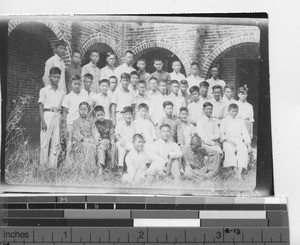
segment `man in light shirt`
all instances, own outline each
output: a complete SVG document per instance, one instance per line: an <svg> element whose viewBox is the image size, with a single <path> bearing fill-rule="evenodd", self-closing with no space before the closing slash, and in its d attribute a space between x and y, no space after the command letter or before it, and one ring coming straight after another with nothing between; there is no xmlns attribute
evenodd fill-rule
<svg viewBox="0 0 300 245"><path fill-rule="evenodd" d="M105 79L101 79L99 83L99 88L100 92L94 96L93 105L93 106L97 106L101 105L104 109L105 115L105 119L111 119L111 111L110 113L111 105L111 98L108 94L109 86L109 80Z"/></svg>
<svg viewBox="0 0 300 245"><path fill-rule="evenodd" d="M199 86L202 81L203 83L204 79L199 76L199 64L197 62L193 62L191 65L191 75L186 79L188 82L190 89L193 86Z"/></svg>
<svg viewBox="0 0 300 245"><path fill-rule="evenodd" d="M90 52L90 57L89 55L90 61L90 62L84 66L82 68L82 77L87 73L88 73L92 74L93 78L93 83L91 88L93 92L98 93L98 83L100 79L100 70L97 66L97 62L99 61L99 53L97 50L93 50L91 51Z"/></svg>
<svg viewBox="0 0 300 245"><path fill-rule="evenodd" d="M208 95L212 96L212 87L216 85L218 85L222 87L223 90L226 84L225 81L222 80L218 78L219 74L219 70L218 66L213 66L211 70L211 78L207 80L206 80L209 84L209 88Z"/></svg>
<svg viewBox="0 0 300 245"><path fill-rule="evenodd" d="M43 78L44 85L47 86L50 84L49 76L49 72L52 67L56 67L60 69L61 71L61 76L60 80L58 84L58 88L63 90L66 93L65 73L65 64L63 60L63 56L65 55L66 47L66 43L62 40L59 41L55 43L55 48L54 52L55 52L54 56L53 56L46 61L45 66L45 70Z"/></svg>
<svg viewBox="0 0 300 245"><path fill-rule="evenodd" d="M180 74L181 66L181 62L178 60L176 60L172 62L172 67L173 71L174 72L170 73L171 80L177 80L179 83L180 81L185 79L185 77L181 72Z"/></svg>
<svg viewBox="0 0 300 245"><path fill-rule="evenodd" d="M93 76L91 74L87 73L83 76L83 80L84 88L82 91L83 93L86 92L86 96L88 97L88 101L86 101L90 104L88 105L92 105L94 98L95 100L96 93L91 90L91 89L93 82Z"/></svg>
<svg viewBox="0 0 300 245"><path fill-rule="evenodd" d="M219 126L221 121L225 116L226 103L222 101L222 92L223 90L221 86L217 85L216 85L212 88L213 92L213 97L210 101L210 102L213 106L213 110L212 117L216 119Z"/></svg>
<svg viewBox="0 0 300 245"><path fill-rule="evenodd" d="M173 113L173 115L178 116L179 116L179 111L181 107L185 107L186 105L184 97L181 95L179 95L179 86L180 86L178 81L176 80L172 80L170 83L170 89L171 93L168 96L168 100L172 102L174 106Z"/></svg>
<svg viewBox="0 0 300 245"><path fill-rule="evenodd" d="M231 85L226 85L224 88L224 97L223 95L222 100L226 105L225 112L225 116L228 116L228 108L229 104L235 103L236 105L237 101L233 98L234 96L234 87Z"/></svg>
<svg viewBox="0 0 300 245"><path fill-rule="evenodd" d="M191 99L191 103L188 105L189 115L188 121L195 126L198 120L202 115L203 114L202 109L203 101L200 100L199 87L197 86L192 86L190 89Z"/></svg>
<svg viewBox="0 0 300 245"><path fill-rule="evenodd" d="M154 99L160 94L158 90L158 82L157 78L153 77L149 79L149 89L146 93L146 94L150 100Z"/></svg>
<svg viewBox="0 0 300 245"><path fill-rule="evenodd" d="M100 72L100 80L104 79L108 79L112 76L116 76L116 69L114 65L116 61L116 54L112 52L108 52L106 55L106 66L101 69Z"/></svg>
<svg viewBox="0 0 300 245"><path fill-rule="evenodd" d="M132 67L133 57L134 55L132 51L131 50L127 50L125 54L125 62L116 68L115 73L118 79L120 80L121 78L121 74L125 73L129 74L133 71L137 71Z"/></svg>

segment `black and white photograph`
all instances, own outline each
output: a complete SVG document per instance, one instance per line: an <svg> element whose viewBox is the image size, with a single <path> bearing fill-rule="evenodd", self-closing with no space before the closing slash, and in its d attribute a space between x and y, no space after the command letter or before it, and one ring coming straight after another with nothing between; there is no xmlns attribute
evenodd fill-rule
<svg viewBox="0 0 300 245"><path fill-rule="evenodd" d="M141 193L146 189L155 194L165 190L181 191L185 193L200 193L204 191L253 191L257 183L258 129L260 117L259 108L265 109L259 99L260 86L270 81L260 79L260 64L262 45L260 23L268 24L267 19L176 16L99 16L81 17L17 17L9 19L7 35L7 79L1 85L6 88L6 97L2 100L5 105L5 182L9 185L33 186L94 187L105 190L111 188ZM272 169L264 169L272 174Z"/></svg>

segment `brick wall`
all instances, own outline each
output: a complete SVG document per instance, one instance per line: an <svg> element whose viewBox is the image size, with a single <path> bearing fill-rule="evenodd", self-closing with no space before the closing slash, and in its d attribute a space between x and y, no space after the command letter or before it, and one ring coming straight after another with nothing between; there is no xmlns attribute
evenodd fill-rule
<svg viewBox="0 0 300 245"><path fill-rule="evenodd" d="M38 139L40 127L39 122L38 103L37 105L39 91L43 86L42 78L44 73L44 65L46 60L53 55L52 49L46 37L22 31L23 30L15 30L9 36L8 45L8 78L7 89L8 93L7 110L8 115L12 106L11 101L23 95L30 95L34 97L30 104L29 108L24 115L22 126L25 126L26 130L26 134L30 134L33 138Z"/></svg>

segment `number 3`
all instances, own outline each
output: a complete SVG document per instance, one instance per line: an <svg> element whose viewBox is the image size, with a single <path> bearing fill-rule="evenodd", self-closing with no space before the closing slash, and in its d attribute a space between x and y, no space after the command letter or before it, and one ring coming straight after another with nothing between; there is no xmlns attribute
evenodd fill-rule
<svg viewBox="0 0 300 245"><path fill-rule="evenodd" d="M216 234L216 238L219 239L221 238L221 232L219 230Z"/></svg>

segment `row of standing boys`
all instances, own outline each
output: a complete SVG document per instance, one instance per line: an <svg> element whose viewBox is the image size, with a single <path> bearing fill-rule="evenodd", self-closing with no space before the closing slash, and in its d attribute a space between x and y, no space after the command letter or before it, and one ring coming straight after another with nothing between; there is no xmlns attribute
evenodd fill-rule
<svg viewBox="0 0 300 245"><path fill-rule="evenodd" d="M55 55L47 60L43 79L45 87L40 90L39 103L41 122L41 147L40 162L42 166L56 168L61 149L60 140L65 139L67 143L64 167L77 167L83 172L102 174L104 169L110 165L110 169L119 168L123 174L122 181L130 183L151 183L158 178L169 178L179 182L182 177L190 179L196 177L213 178L218 172L221 164L225 167L233 167L238 178L242 178L242 173L247 167L249 159L248 154L251 150L250 143L253 136L253 107L246 101L248 90L245 86L238 89L238 101L234 99L234 88L218 78L219 70L217 66L211 69L211 78L206 81L199 76L199 65L196 61L191 64L191 75L187 77L180 73L181 62L175 59L172 64L173 73L169 73L163 70L163 61L159 58L154 60L155 73L150 74L146 72L146 61L142 59L137 60L137 72L132 66L133 54L129 49L125 54L125 62L115 69L116 54L109 52L106 56L106 66L100 70L97 66L99 55L98 51L90 51L90 63L81 67L81 54L77 51L73 52L71 65L66 68L63 59L65 43L61 41L55 45Z"/></svg>

